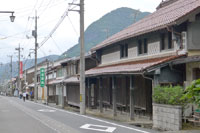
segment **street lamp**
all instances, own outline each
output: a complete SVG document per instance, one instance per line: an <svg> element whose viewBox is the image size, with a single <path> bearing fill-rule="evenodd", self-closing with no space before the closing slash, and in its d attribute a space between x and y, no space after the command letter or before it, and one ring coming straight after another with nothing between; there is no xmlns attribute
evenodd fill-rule
<svg viewBox="0 0 200 133"><path fill-rule="evenodd" d="M14 14L13 16L14 11L10 17L10 21L13 22L14 22L15 18Z"/></svg>
<svg viewBox="0 0 200 133"><path fill-rule="evenodd" d="M0 11L0 13L11 13L10 20L12 22L14 22L15 18L14 14L13 16L14 12L15 11Z"/></svg>

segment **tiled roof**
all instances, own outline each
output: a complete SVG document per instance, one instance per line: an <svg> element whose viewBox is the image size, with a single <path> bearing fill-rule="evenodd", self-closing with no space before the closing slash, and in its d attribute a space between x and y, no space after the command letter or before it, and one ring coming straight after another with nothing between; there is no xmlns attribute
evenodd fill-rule
<svg viewBox="0 0 200 133"><path fill-rule="evenodd" d="M103 75L116 74L120 74L137 73L141 73L145 70L149 68L154 66L159 65L162 63L163 63L174 60L175 59L185 56L186 55L179 55L177 56L171 56L159 58L150 59L146 60L135 61L124 63L114 65L110 65L101 67L97 67L89 70L85 72L86 76L90 77L91 76Z"/></svg>
<svg viewBox="0 0 200 133"><path fill-rule="evenodd" d="M134 37L147 33L162 29L166 28L168 26L177 24L175 23L182 18L195 10L200 7L200 0L178 0L178 1L165 7L159 9L153 13L141 20L123 30L122 31L115 34L102 42L93 48L92 47L92 51L94 51L109 45L115 43L129 38Z"/></svg>

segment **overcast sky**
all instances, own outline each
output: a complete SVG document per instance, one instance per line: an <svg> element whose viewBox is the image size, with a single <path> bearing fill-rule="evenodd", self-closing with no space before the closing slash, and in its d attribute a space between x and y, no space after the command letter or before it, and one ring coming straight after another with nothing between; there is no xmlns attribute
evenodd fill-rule
<svg viewBox="0 0 200 133"><path fill-rule="evenodd" d="M35 16L35 11L36 9L39 17L38 22L38 44L49 34L61 17L67 8L69 2L70 4L73 0L5 0L1 2L0 7L1 11L15 11L14 15L16 16L15 22L11 23L9 18L10 14L0 14L0 62L4 63L8 63L10 60L8 55L12 55L14 56L13 60L16 61L17 59L17 54L15 48L19 46L20 43L23 48L22 54L26 59L31 49L35 48L34 47L34 39L31 35L31 32L34 28L35 23L33 18L31 18ZM65 19L60 26L53 35L41 48L38 52L38 57L46 56L51 54L55 54L59 55L74 45L78 42L79 34L79 14L76 12L69 12L69 15ZM122 7L127 7L135 9L139 9L142 11L154 12L161 0L85 0L85 29L93 22L97 20L107 13L115 9ZM79 3L79 0L74 0L75 3ZM31 59L35 56L32 54Z"/></svg>

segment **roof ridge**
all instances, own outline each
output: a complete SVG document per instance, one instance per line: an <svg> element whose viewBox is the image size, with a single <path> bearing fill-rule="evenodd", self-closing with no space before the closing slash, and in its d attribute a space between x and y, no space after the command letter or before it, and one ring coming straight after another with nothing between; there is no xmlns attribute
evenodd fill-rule
<svg viewBox="0 0 200 133"><path fill-rule="evenodd" d="M179 0L165 7L159 9L151 14L147 16L135 23L131 25L117 33L105 40L100 43L91 49L93 51L99 49L116 42L121 41L124 39L125 39L143 34L160 29L164 28L168 25L173 25L175 21L179 20L180 19L191 12L200 7L200 0Z"/></svg>

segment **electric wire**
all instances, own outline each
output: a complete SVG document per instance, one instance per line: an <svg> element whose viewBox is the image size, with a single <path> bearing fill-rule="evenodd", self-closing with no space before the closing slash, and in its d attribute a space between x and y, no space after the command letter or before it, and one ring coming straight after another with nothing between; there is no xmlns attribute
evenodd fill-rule
<svg viewBox="0 0 200 133"><path fill-rule="evenodd" d="M59 21L58 22L49 34L40 44L40 47L39 45L38 49L44 45L54 33L60 25L64 20L67 15L68 17L69 8L72 6L70 5L69 5L66 10L63 14ZM77 0L73 0L73 2L71 3L73 3Z"/></svg>
<svg viewBox="0 0 200 133"><path fill-rule="evenodd" d="M73 29L77 36L78 36L78 33L76 29L71 20L69 16L67 16L67 17L69 21L72 26Z"/></svg>
<svg viewBox="0 0 200 133"><path fill-rule="evenodd" d="M51 35L51 38L53 42L57 48L62 54L63 52L60 48L56 42Z"/></svg>

